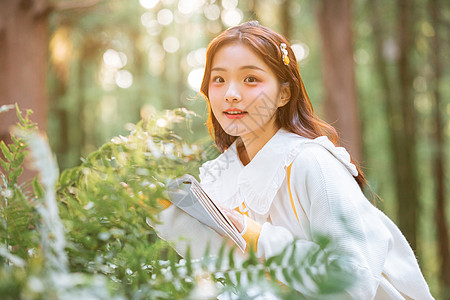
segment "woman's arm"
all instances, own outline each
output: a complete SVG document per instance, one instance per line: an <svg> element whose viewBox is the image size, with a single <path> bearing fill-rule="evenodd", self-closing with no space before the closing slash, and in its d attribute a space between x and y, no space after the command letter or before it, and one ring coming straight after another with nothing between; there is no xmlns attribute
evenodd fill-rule
<svg viewBox="0 0 450 300"><path fill-rule="evenodd" d="M380 280L385 259L391 245L391 237L377 217L374 208L364 196L353 177L341 163L330 153L320 145L306 145L304 150L297 156L292 165L290 182L293 199L297 204L305 209L306 216L309 221L310 233L311 240L300 240L296 242L296 250L300 256L311 250L317 250L319 246L317 241L320 236L327 236L335 243L337 250L345 255L349 266L358 279L358 284L347 293L353 298L360 299L370 299L374 297ZM266 222L262 225L257 244L258 255L267 258L278 254L294 240L294 235L286 228ZM298 288L301 292L308 293L304 286ZM291 206L290 199L282 199L286 201L285 205ZM302 225L298 224L299 231Z"/></svg>

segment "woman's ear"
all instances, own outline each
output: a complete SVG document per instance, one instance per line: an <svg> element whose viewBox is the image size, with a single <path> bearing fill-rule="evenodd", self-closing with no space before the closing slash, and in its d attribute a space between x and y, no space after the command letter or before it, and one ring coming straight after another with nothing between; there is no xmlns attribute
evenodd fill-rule
<svg viewBox="0 0 450 300"><path fill-rule="evenodd" d="M278 107L282 107L286 105L289 101L291 97L291 93L290 86L288 82L281 84L280 95L280 100L278 104Z"/></svg>

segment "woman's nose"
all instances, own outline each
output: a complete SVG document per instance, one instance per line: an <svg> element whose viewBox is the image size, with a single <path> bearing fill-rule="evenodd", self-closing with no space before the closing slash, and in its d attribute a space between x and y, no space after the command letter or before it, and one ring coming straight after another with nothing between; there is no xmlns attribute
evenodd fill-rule
<svg viewBox="0 0 450 300"><path fill-rule="evenodd" d="M225 96L225 100L228 102L237 102L241 101L241 96L238 84L236 83L230 82L226 93Z"/></svg>

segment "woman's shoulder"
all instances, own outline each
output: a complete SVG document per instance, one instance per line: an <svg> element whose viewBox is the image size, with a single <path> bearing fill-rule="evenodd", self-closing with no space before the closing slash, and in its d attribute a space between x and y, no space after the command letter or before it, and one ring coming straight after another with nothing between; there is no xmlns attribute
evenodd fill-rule
<svg viewBox="0 0 450 300"><path fill-rule="evenodd" d="M311 139L298 145L294 150L291 160L292 168L295 169L299 169L304 172L316 171L325 172L335 169L343 169L353 176L357 176L358 174L356 167L351 161L351 157L345 148L335 146L326 136L322 136L315 139Z"/></svg>

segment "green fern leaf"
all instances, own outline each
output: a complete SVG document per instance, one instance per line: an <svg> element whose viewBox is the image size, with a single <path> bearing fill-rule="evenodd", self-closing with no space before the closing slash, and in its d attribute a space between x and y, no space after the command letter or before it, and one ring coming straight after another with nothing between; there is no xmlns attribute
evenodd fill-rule
<svg viewBox="0 0 450 300"><path fill-rule="evenodd" d="M23 124L27 123L26 122L26 121L22 116L21 112L17 103L16 104L16 114L18 118L20 123Z"/></svg>
<svg viewBox="0 0 450 300"><path fill-rule="evenodd" d="M10 165L11 164L9 164L1 158L0 159L0 163L1 167L5 170L8 170Z"/></svg>
<svg viewBox="0 0 450 300"><path fill-rule="evenodd" d="M192 264L191 257L191 250L190 245L187 249L186 256L185 254L186 265L187 275L190 276L193 274Z"/></svg>
<svg viewBox="0 0 450 300"><path fill-rule="evenodd" d="M22 147L23 147L23 143L22 143L21 139L16 138L14 135L11 135L12 142L16 145Z"/></svg>
<svg viewBox="0 0 450 300"><path fill-rule="evenodd" d="M20 152L16 154L15 161L14 159L11 163L12 168L14 168L14 169L19 167L23 164L25 156L25 153L21 152Z"/></svg>
<svg viewBox="0 0 450 300"><path fill-rule="evenodd" d="M13 153L9 150L8 146L5 144L3 140L1 141L0 142L0 147L3 154L7 161L12 162L14 158L14 157Z"/></svg>
<svg viewBox="0 0 450 300"><path fill-rule="evenodd" d="M33 189L36 197L40 199L41 198L43 197L45 193L44 190L41 185L38 181L37 177L35 177L32 182Z"/></svg>
<svg viewBox="0 0 450 300"><path fill-rule="evenodd" d="M23 168L17 168L10 172L10 176L11 180L12 183L16 183L17 182L17 178L22 174L23 170Z"/></svg>
<svg viewBox="0 0 450 300"><path fill-rule="evenodd" d="M226 244L225 239L222 243L221 247L219 251L218 257L216 261L216 266L215 266L218 271L221 268L223 260L224 254L224 252Z"/></svg>
<svg viewBox="0 0 450 300"><path fill-rule="evenodd" d="M229 266L230 268L234 268L235 267L234 256L234 252L235 248L234 247L232 248L231 249L229 253Z"/></svg>

